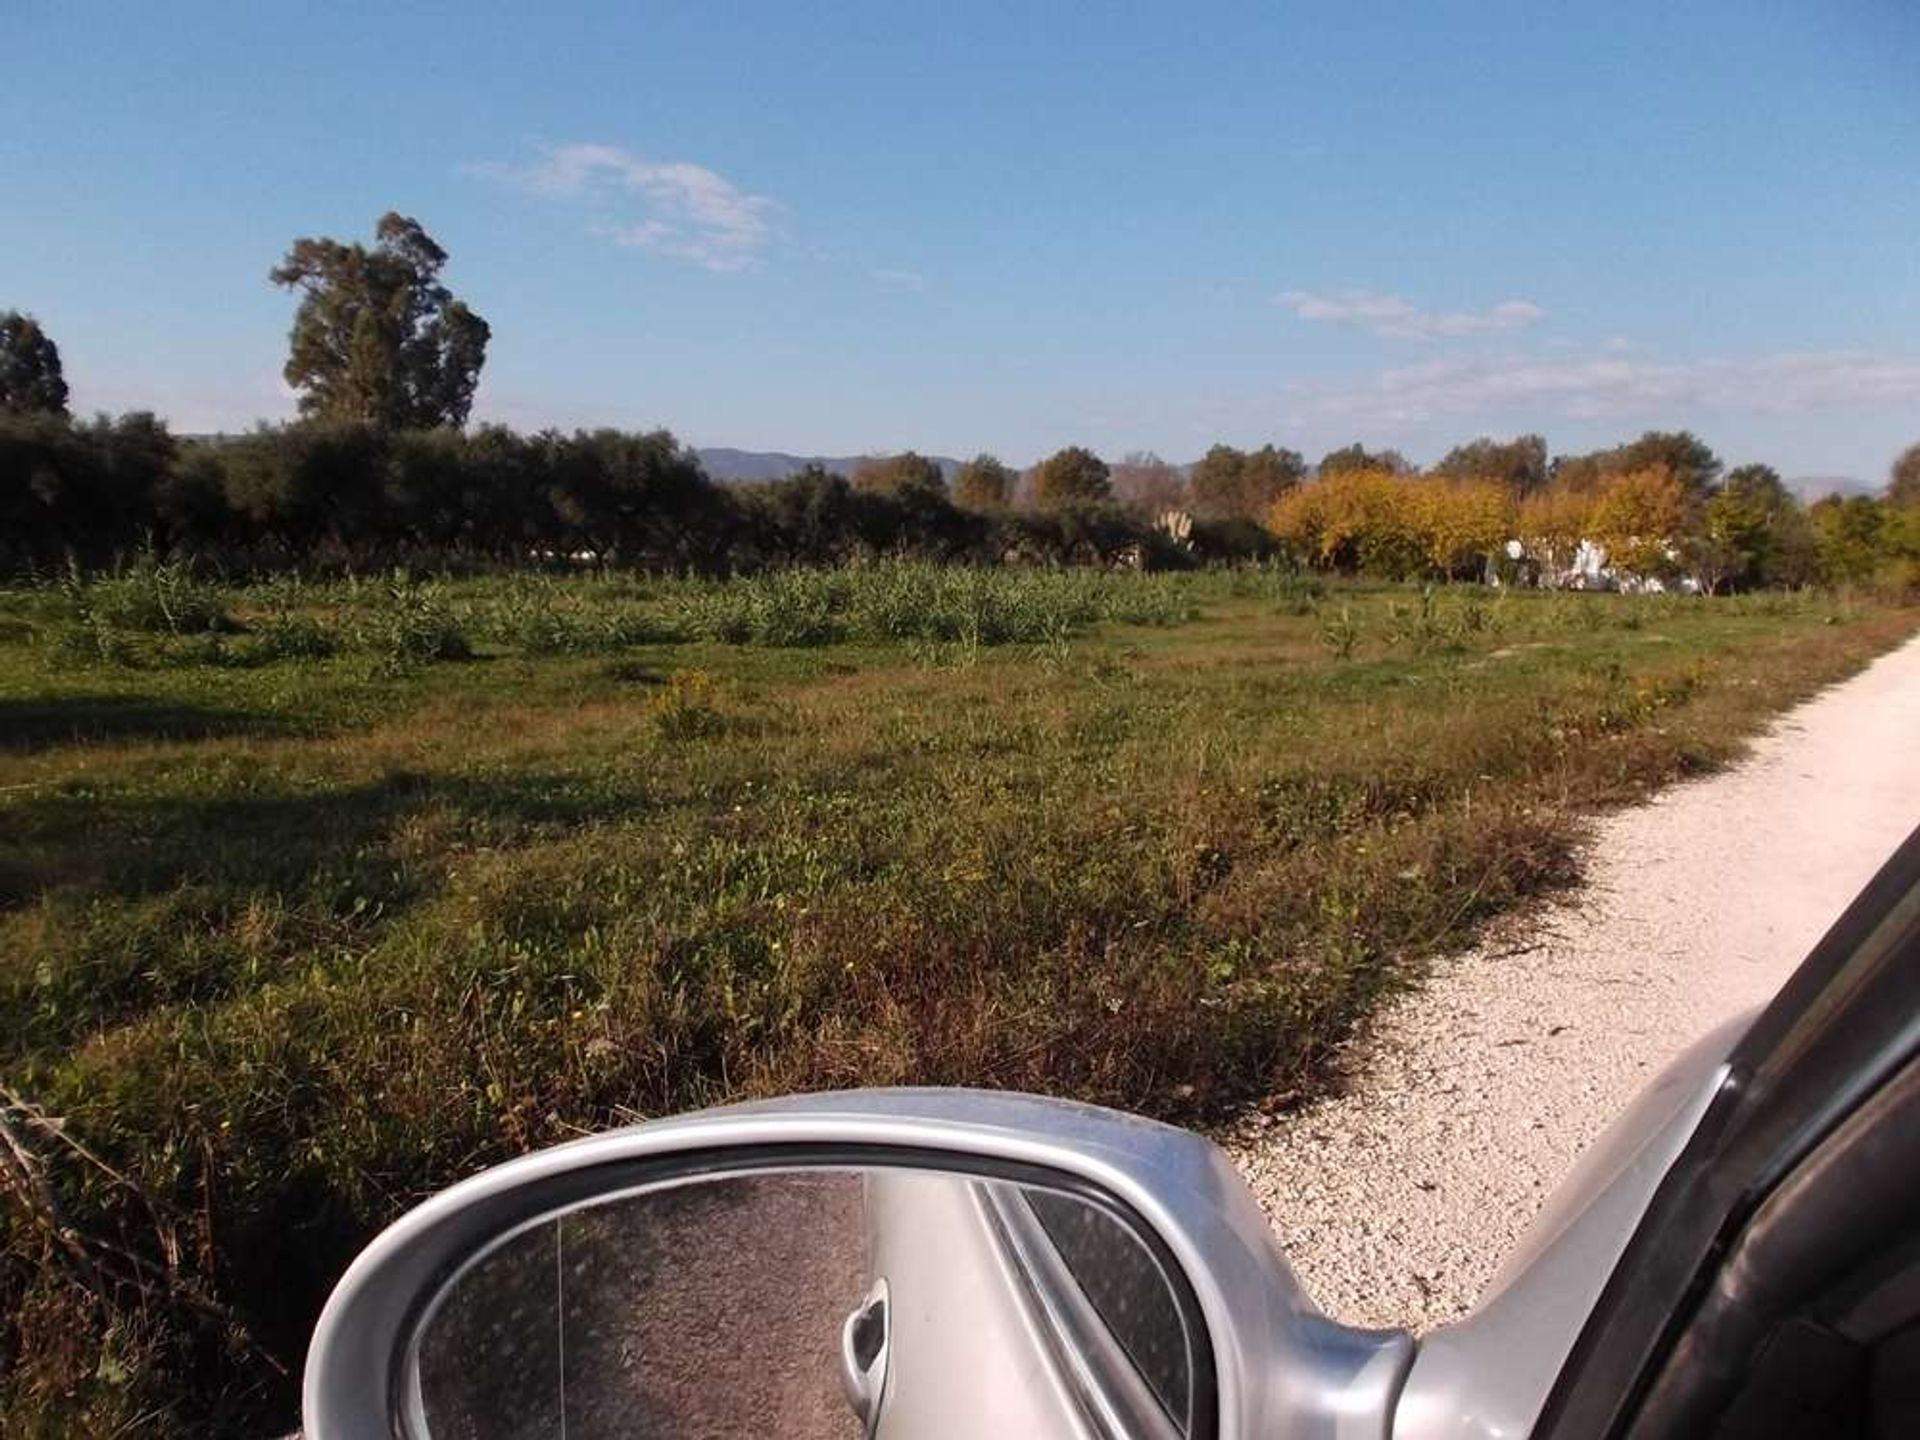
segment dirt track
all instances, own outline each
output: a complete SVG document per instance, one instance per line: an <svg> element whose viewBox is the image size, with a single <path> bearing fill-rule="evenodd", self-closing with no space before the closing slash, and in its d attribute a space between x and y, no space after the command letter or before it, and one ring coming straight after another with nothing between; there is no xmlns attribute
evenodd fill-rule
<svg viewBox="0 0 1920 1440"><path fill-rule="evenodd" d="M1426 986L1393 1004L1354 1053L1349 1093L1249 1135L1232 1147L1309 1291L1322 1307L1346 1321L1427 1329L1467 1310L1559 1179L1627 1099L1678 1050L1722 1020L1764 1003L1863 884L1920 819L1920 638L1782 718L1740 765L1596 822L1583 890L1435 970Z"/></svg>

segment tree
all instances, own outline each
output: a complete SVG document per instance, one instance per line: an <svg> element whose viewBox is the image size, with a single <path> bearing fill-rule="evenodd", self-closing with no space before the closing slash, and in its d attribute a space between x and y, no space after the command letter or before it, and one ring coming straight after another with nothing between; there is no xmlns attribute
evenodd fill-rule
<svg viewBox="0 0 1920 1440"><path fill-rule="evenodd" d="M1056 506L1109 499L1111 491L1109 466L1097 456L1083 447L1069 446L1058 451L1038 464L1033 471L1033 495L1035 503L1044 506Z"/></svg>
<svg viewBox="0 0 1920 1440"><path fill-rule="evenodd" d="M1689 431L1671 432L1647 431L1640 438L1617 449L1610 468L1617 475L1664 467L1693 498L1703 498L1711 491L1723 468L1722 462L1708 445Z"/></svg>
<svg viewBox="0 0 1920 1440"><path fill-rule="evenodd" d="M1724 587L1741 588L1806 585L1818 577L1814 536L1801 505L1770 466L1750 463L1734 469L1701 508L1699 525L1687 542L1686 553L1703 588L1712 594Z"/></svg>
<svg viewBox="0 0 1920 1440"><path fill-rule="evenodd" d="M1223 443L1211 446L1205 454L1190 467L1188 483L1189 502L1197 518L1208 519L1234 514L1240 500L1242 475L1247 457L1245 451Z"/></svg>
<svg viewBox="0 0 1920 1440"><path fill-rule="evenodd" d="M1520 504L1517 525L1520 540L1541 568L1543 582L1555 586L1568 574L1582 541L1587 538L1592 499L1589 493L1555 482L1526 497Z"/></svg>
<svg viewBox="0 0 1920 1440"><path fill-rule="evenodd" d="M1702 586L1711 595L1727 585L1736 586L1758 582L1769 564L1774 546L1773 532L1782 513L1795 505L1776 471L1763 464L1750 464L1735 468L1702 508L1700 527L1689 548Z"/></svg>
<svg viewBox="0 0 1920 1440"><path fill-rule="evenodd" d="M1569 489L1586 493L1598 492L1614 477L1659 468L1667 470L1694 499L1704 499L1712 490L1722 470L1722 463L1708 445L1690 432L1647 432L1637 439L1611 449L1553 459L1549 478Z"/></svg>
<svg viewBox="0 0 1920 1440"><path fill-rule="evenodd" d="M1406 579L1429 572L1430 535L1418 484L1382 468L1346 470L1338 468L1288 492L1271 508L1267 526L1285 549L1315 565L1347 573L1361 573L1391 579Z"/></svg>
<svg viewBox="0 0 1920 1440"><path fill-rule="evenodd" d="M1299 453L1269 444L1249 453L1226 445L1214 445L1191 469L1188 486L1189 503L1198 520L1263 519L1280 497L1303 480L1307 469Z"/></svg>
<svg viewBox="0 0 1920 1440"><path fill-rule="evenodd" d="M0 314L0 412L64 415L67 410L68 392L58 348L33 317L11 310Z"/></svg>
<svg viewBox="0 0 1920 1440"><path fill-rule="evenodd" d="M115 418L104 414L76 424L60 413L33 411L0 414L0 564L36 553L47 560L65 551L87 561L99 561L148 539L156 525L156 501L176 456L176 443L162 422L149 412L129 412Z"/></svg>
<svg viewBox="0 0 1920 1440"><path fill-rule="evenodd" d="M1889 508L1867 496L1828 496L1811 506L1808 513L1816 539L1817 554L1822 575L1830 584L1869 583L1882 563L1886 549L1885 536Z"/></svg>
<svg viewBox="0 0 1920 1440"><path fill-rule="evenodd" d="M382 479L386 461L386 434L365 423L321 423L277 429L263 426L222 446L223 485L228 503L256 537L297 556L326 541L350 549L386 533Z"/></svg>
<svg viewBox="0 0 1920 1440"><path fill-rule="evenodd" d="M1716 595L1724 588L1738 587L1754 574L1767 525L1763 514L1726 490L1715 493L1702 509L1700 526L1685 545L1685 557L1704 593Z"/></svg>
<svg viewBox="0 0 1920 1440"><path fill-rule="evenodd" d="M281 265L269 273L273 284L303 292L290 335L290 353L283 374L299 392L302 416L393 429L464 425L469 413L491 332L486 322L438 280L448 254L412 219L390 212L379 220L373 249L324 238L296 239Z"/></svg>
<svg viewBox="0 0 1920 1440"><path fill-rule="evenodd" d="M1527 434L1505 443L1485 436L1454 448L1430 472L1445 479L1468 481L1483 480L1503 484L1517 497L1526 497L1546 485L1548 465L1546 440L1538 434Z"/></svg>
<svg viewBox="0 0 1920 1440"><path fill-rule="evenodd" d="M852 478L853 487L861 492L894 495L916 492L946 497L947 485L941 465L910 450L896 455L868 457L856 465Z"/></svg>
<svg viewBox="0 0 1920 1440"><path fill-rule="evenodd" d="M91 459L83 442L64 417L37 411L20 414L0 412L0 565L9 568L35 557L53 559L84 541L88 528L100 518L88 505Z"/></svg>
<svg viewBox="0 0 1920 1440"><path fill-rule="evenodd" d="M1564 495L1592 497L1601 488L1608 472L1603 468L1603 457L1607 452L1593 452L1588 454L1555 456L1550 463L1548 477L1550 488Z"/></svg>
<svg viewBox="0 0 1920 1440"><path fill-rule="evenodd" d="M204 440L182 444L155 489L153 500L156 521L169 549L204 553L238 537L237 518L227 499L221 440Z"/></svg>
<svg viewBox="0 0 1920 1440"><path fill-rule="evenodd" d="M1792 502L1792 497L1777 471L1766 464L1750 463L1736 468L1727 475L1720 492L1766 509L1773 509Z"/></svg>
<svg viewBox="0 0 1920 1440"><path fill-rule="evenodd" d="M554 511L569 531L568 548L654 568L707 567L709 543L716 532L721 498L692 455L665 429L641 434L603 429L552 439L551 497Z"/></svg>
<svg viewBox="0 0 1920 1440"><path fill-rule="evenodd" d="M1425 538L1428 563L1441 577L1452 579L1482 579L1495 567L1505 542L1514 535L1517 505L1513 490L1497 478L1440 481L1429 477L1406 483L1413 491L1415 511Z"/></svg>
<svg viewBox="0 0 1920 1440"><path fill-rule="evenodd" d="M1651 576L1666 576L1674 571L1678 547L1687 532L1691 497L1685 483L1661 465L1610 476L1596 498L1588 520L1591 537L1606 547L1609 563L1616 569Z"/></svg>
<svg viewBox="0 0 1920 1440"><path fill-rule="evenodd" d="M1404 474L1412 468L1400 453L1390 449L1376 453L1368 452L1360 443L1356 442L1327 453L1320 461L1316 472L1323 477L1348 472L1381 472L1393 474Z"/></svg>
<svg viewBox="0 0 1920 1440"><path fill-rule="evenodd" d="M1249 517L1264 513L1282 495L1306 480L1307 469L1304 459L1297 451L1268 444L1248 454L1241 472L1241 513ZM1386 455L1397 460L1399 456L1390 451Z"/></svg>
<svg viewBox="0 0 1920 1440"><path fill-rule="evenodd" d="M1110 487L1114 498L1150 520L1165 512L1179 508L1185 499L1186 484L1178 468L1166 462L1152 451L1129 452L1110 472Z"/></svg>
<svg viewBox="0 0 1920 1440"><path fill-rule="evenodd" d="M1889 503L1899 507L1920 507L1920 443L1915 443L1902 452L1892 464L1886 498Z"/></svg>
<svg viewBox="0 0 1920 1440"><path fill-rule="evenodd" d="M961 506L975 510L989 510L1001 508L1011 503L1018 481L1018 473L990 454L983 453L960 466L953 484L953 499Z"/></svg>
<svg viewBox="0 0 1920 1440"><path fill-rule="evenodd" d="M778 481L742 488L740 492L763 533L763 546L775 558L790 564L831 564L848 558L857 542L856 512L858 498L846 478L815 463Z"/></svg>

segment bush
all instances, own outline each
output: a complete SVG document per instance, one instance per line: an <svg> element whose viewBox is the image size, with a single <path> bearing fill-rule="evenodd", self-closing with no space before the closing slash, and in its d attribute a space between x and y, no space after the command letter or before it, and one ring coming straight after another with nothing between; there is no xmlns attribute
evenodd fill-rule
<svg viewBox="0 0 1920 1440"><path fill-rule="evenodd" d="M472 644L453 614L442 585L414 582L398 571L387 582L371 612L362 616L356 640L360 647L372 651L379 660L390 667L404 668L416 663L466 660L473 655Z"/></svg>
<svg viewBox="0 0 1920 1440"><path fill-rule="evenodd" d="M568 588L544 576L521 576L506 581L501 591L470 606L471 619L479 634L531 656L608 654L642 645L672 642L682 638L682 632L662 617L628 604L614 604L600 596L582 596L577 585Z"/></svg>
<svg viewBox="0 0 1920 1440"><path fill-rule="evenodd" d="M1281 548L1276 537L1256 520L1242 517L1220 519L1196 518L1189 538L1196 558L1212 563L1268 562L1278 557Z"/></svg>
<svg viewBox="0 0 1920 1440"><path fill-rule="evenodd" d="M847 634L841 616L847 607L849 582L840 571L795 570L748 578L699 590L682 598L678 617L685 634L734 645L753 644L781 647L808 647L835 643Z"/></svg>
<svg viewBox="0 0 1920 1440"><path fill-rule="evenodd" d="M339 648L337 636L317 619L307 614L281 612L272 616L254 626L249 651L250 657L263 662L282 660L317 660L333 656Z"/></svg>
<svg viewBox="0 0 1920 1440"><path fill-rule="evenodd" d="M182 560L159 561L151 550L142 552L132 565L103 576L90 576L74 563L60 589L74 618L146 634L186 635L235 629L217 590L197 579L190 564Z"/></svg>
<svg viewBox="0 0 1920 1440"><path fill-rule="evenodd" d="M670 741L683 741L719 733L724 727L724 720L715 703L713 680L706 671L695 669L681 669L673 672L666 684L647 704L647 715L657 734Z"/></svg>

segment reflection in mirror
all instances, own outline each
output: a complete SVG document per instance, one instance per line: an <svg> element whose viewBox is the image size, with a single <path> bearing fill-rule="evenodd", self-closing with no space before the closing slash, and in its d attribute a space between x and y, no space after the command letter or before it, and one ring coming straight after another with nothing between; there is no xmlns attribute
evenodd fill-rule
<svg viewBox="0 0 1920 1440"><path fill-rule="evenodd" d="M413 1344L408 1429L436 1440L693 1436L889 1437L1136 1436L1175 1440L1196 1435L1195 1365L1188 1319L1157 1256L1117 1211L1090 1197L1006 1181L902 1168L757 1170L678 1181L550 1215L490 1249L460 1272L429 1309Z"/></svg>

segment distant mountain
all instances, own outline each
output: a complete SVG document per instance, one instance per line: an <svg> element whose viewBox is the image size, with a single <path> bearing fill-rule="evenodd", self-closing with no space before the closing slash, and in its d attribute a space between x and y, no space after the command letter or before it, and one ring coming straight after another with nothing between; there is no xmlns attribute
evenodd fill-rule
<svg viewBox="0 0 1920 1440"><path fill-rule="evenodd" d="M808 466L817 464L830 471L849 476L866 456L803 456L780 452L756 452L724 447L697 448L696 453L703 467L711 478L723 482L746 482L782 479ZM950 481L962 462L950 458L932 456Z"/></svg>
<svg viewBox="0 0 1920 1440"><path fill-rule="evenodd" d="M1783 483L1804 503L1808 504L1831 495L1847 498L1855 496L1872 496L1879 492L1880 486L1850 477L1838 476L1807 476L1789 478Z"/></svg>

